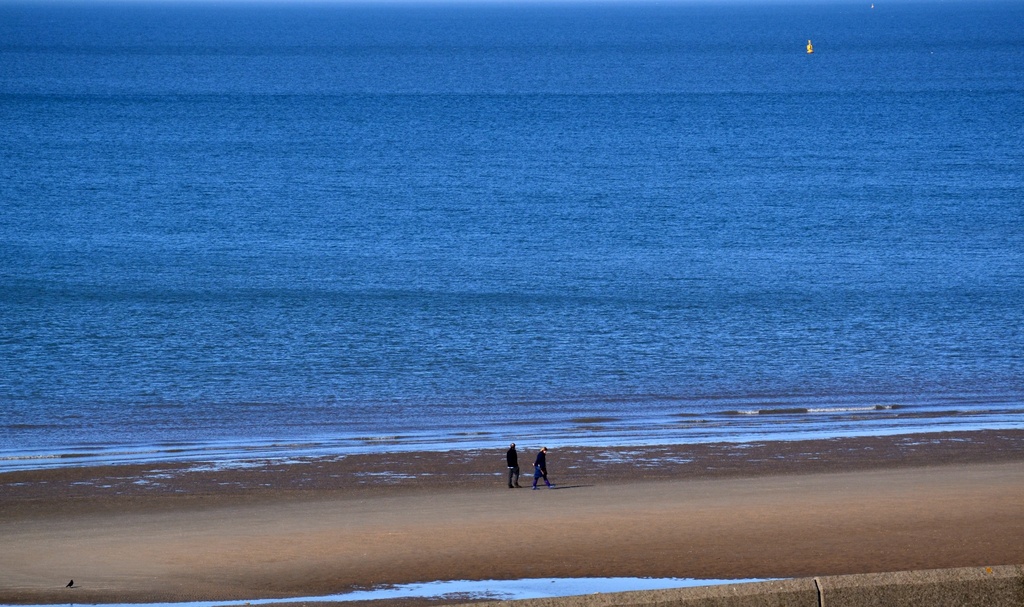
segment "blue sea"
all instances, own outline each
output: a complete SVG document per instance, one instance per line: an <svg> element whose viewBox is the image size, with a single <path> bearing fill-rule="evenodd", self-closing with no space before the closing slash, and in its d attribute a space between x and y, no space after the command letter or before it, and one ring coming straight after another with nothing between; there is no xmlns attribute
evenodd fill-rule
<svg viewBox="0 0 1024 607"><path fill-rule="evenodd" d="M0 1L0 470L110 462L342 455L349 452L540 445L612 445L796 439L1024 427L1024 3L992 1L541 2L357 3L24 2Z"/></svg>

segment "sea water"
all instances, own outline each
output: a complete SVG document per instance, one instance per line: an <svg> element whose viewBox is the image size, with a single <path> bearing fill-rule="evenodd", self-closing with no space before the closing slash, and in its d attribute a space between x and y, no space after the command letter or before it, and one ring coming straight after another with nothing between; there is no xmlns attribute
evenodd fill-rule
<svg viewBox="0 0 1024 607"><path fill-rule="evenodd" d="M1024 426L1024 5L1018 2L508 3L14 3L0 3L0 469L68 462L210 457L247 453L279 457L364 450L527 444L601 444L798 438Z"/></svg>

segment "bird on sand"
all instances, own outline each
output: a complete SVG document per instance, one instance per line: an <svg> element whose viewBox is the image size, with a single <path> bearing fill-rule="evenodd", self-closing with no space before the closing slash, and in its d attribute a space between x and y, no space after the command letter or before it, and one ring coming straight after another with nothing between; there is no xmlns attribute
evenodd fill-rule
<svg viewBox="0 0 1024 607"><path fill-rule="evenodd" d="M70 588L74 586L74 580L72 579L66 586L66 588Z"/></svg>

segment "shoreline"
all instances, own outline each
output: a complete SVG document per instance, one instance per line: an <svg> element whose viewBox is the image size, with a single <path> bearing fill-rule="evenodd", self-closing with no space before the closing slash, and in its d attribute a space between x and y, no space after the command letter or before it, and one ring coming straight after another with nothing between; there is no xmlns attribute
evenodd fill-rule
<svg viewBox="0 0 1024 607"><path fill-rule="evenodd" d="M910 401L903 399L836 397L825 400L793 396L785 398L721 399L711 410L694 413L660 410L641 415L621 415L601 409L585 416L576 410L542 424L534 420L496 420L485 418L456 428L440 427L415 429L394 427L385 432L355 431L338 433L310 427L306 433L272 438L234 438L178 440L162 435L144 439L145 432L135 437L142 442L104 442L103 434L68 437L68 444L31 447L37 439L14 430L0 453L0 473L57 468L221 462L226 463L255 460L309 460L373 454L487 450L507 440L521 440L526 435L539 444L587 447L644 447L666 445L731 444L802 441L881 436L1024 429L1020 396L961 396Z"/></svg>
<svg viewBox="0 0 1024 607"><path fill-rule="evenodd" d="M636 448L549 448L549 473L558 490L506 489L503 444L489 451L379 454L289 463L253 462L246 468L143 465L9 472L0 474L0 572L0 604L68 603L67 579L75 579L74 602L91 603L261 599L322 596L378 585L446 580L608 577L662 577L716 579L774 578L1023 563L1024 431L1008 430L757 444L677 445ZM520 464L532 463L532 446L520 450Z"/></svg>
<svg viewBox="0 0 1024 607"><path fill-rule="evenodd" d="M410 451L364 453L325 457L293 458L258 457L227 462L193 461L72 466L0 472L0 513L22 502L158 499L193 496L251 496L333 491L378 493L382 491L423 490L456 486L502 487L507 473L503 455L508 445L500 443L488 450ZM1024 430L1005 429L800 440L591 447L549 445L551 478L569 478L576 482L673 479L680 480L864 470L895 467L1024 461ZM534 452L542 445L518 444L523 476L531 475Z"/></svg>

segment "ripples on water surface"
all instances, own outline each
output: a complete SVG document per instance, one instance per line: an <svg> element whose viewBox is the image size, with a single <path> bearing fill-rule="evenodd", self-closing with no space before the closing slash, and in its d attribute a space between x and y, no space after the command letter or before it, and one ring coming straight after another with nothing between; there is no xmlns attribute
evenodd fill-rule
<svg viewBox="0 0 1024 607"><path fill-rule="evenodd" d="M553 443L690 441L1020 426L1024 361L1024 88L1024 8L1017 2L753 6L107 6L6 4L0 7L0 376L0 455L13 457L150 451L158 458L251 448L268 452L490 444L525 435Z"/></svg>

